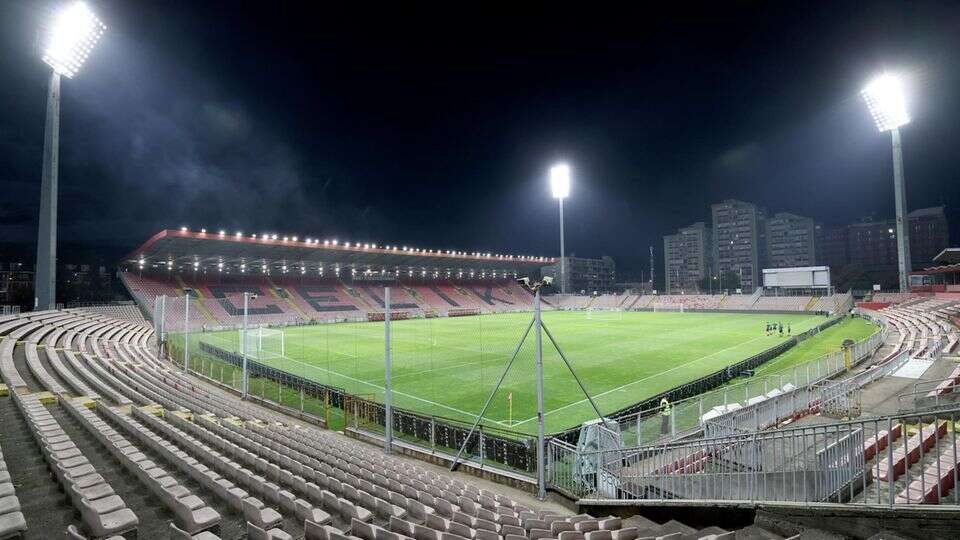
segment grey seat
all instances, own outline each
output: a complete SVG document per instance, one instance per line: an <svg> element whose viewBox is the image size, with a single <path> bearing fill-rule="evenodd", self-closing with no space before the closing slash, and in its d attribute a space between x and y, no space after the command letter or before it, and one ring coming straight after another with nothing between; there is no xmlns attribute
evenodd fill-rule
<svg viewBox="0 0 960 540"><path fill-rule="evenodd" d="M273 528L266 530L253 524L254 523L247 522L247 538L250 540L292 540L292 536L278 528Z"/></svg>
<svg viewBox="0 0 960 540"><path fill-rule="evenodd" d="M208 531L203 531L197 534L191 534L178 528L172 521L170 524L170 540L220 540L220 537L213 533Z"/></svg>
<svg viewBox="0 0 960 540"><path fill-rule="evenodd" d="M295 502L295 514L300 521L308 521L318 525L324 525L329 524L332 520L330 514L312 505L308 501L301 499L297 499Z"/></svg>
<svg viewBox="0 0 960 540"><path fill-rule="evenodd" d="M376 533L374 525L360 521L355 518L350 522L350 533L355 536L363 540L376 540Z"/></svg>
<svg viewBox="0 0 960 540"><path fill-rule="evenodd" d="M0 515L0 538L5 538L19 534L26 530L26 523L22 512L16 511Z"/></svg>
<svg viewBox="0 0 960 540"><path fill-rule="evenodd" d="M358 507L348 500L342 498L338 500L341 516L346 520L357 519L362 522L370 522L373 518L373 514L368 510L362 507Z"/></svg>
<svg viewBox="0 0 960 540"><path fill-rule="evenodd" d="M261 529L269 530L280 523L282 519L281 515L275 510L268 507L264 507L262 502L253 497L249 497L243 500L243 514L248 523L250 523Z"/></svg>
<svg viewBox="0 0 960 540"><path fill-rule="evenodd" d="M414 535L414 524L412 523L396 517L391 517L389 521L389 526L390 530L404 536L413 537Z"/></svg>
<svg viewBox="0 0 960 540"><path fill-rule="evenodd" d="M308 520L304 523L305 540L329 540L327 532L324 526L312 522Z"/></svg>
<svg viewBox="0 0 960 540"><path fill-rule="evenodd" d="M14 495L10 495L8 496L0 497L0 515L16 512L20 511L21 506L18 498Z"/></svg>
<svg viewBox="0 0 960 540"><path fill-rule="evenodd" d="M79 504L79 509L84 523L94 536L100 537L121 534L135 529L139 523L138 519L134 513L128 508L122 508L103 514L98 513L86 499L82 499Z"/></svg>

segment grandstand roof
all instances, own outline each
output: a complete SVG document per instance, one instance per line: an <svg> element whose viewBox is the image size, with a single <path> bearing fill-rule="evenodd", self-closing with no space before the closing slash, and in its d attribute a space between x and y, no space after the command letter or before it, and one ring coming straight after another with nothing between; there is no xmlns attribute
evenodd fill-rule
<svg viewBox="0 0 960 540"><path fill-rule="evenodd" d="M945 248L937 255L933 259L934 262L946 264L960 263L960 248Z"/></svg>
<svg viewBox="0 0 960 540"><path fill-rule="evenodd" d="M159 267L169 264L173 267L180 268L195 265L206 268L223 264L225 268L239 267L242 263L254 266L266 265L273 268L292 266L314 267L326 264L347 266L383 268L417 268L495 270L520 272L555 263L555 258L545 257L422 249L403 246L381 246L373 244L355 244L271 235L243 235L214 232L167 229L160 231L125 257L122 263L144 267Z"/></svg>

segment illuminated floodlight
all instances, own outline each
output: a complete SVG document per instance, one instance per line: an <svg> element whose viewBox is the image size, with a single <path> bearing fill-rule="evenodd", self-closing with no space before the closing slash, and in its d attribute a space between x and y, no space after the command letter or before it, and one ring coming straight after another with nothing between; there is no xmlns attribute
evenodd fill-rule
<svg viewBox="0 0 960 540"><path fill-rule="evenodd" d="M888 73L884 73L871 80L861 93L878 128L881 132L893 130L910 122L910 118L907 110L902 81L898 76Z"/></svg>
<svg viewBox="0 0 960 540"><path fill-rule="evenodd" d="M560 163L550 168L550 181L552 193L554 198L562 199L569 196L570 186L570 169L568 165Z"/></svg>
<svg viewBox="0 0 960 540"><path fill-rule="evenodd" d="M84 2L78 1L65 7L57 14L49 31L41 59L57 73L70 78L77 74L104 33L106 26L98 19Z"/></svg>

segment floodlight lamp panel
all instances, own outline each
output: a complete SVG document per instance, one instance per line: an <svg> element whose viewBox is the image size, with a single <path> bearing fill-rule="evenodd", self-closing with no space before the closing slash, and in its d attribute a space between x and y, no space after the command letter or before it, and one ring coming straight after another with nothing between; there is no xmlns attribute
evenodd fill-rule
<svg viewBox="0 0 960 540"><path fill-rule="evenodd" d="M550 170L550 181L553 198L563 199L569 196L570 188L570 179L571 175L569 166L561 163L553 166Z"/></svg>
<svg viewBox="0 0 960 540"><path fill-rule="evenodd" d="M47 64L57 73L70 79L79 72L89 55L103 35L106 27L89 8L85 2L77 1L66 6L56 15L49 31L43 51L42 59Z"/></svg>
<svg viewBox="0 0 960 540"><path fill-rule="evenodd" d="M861 93L878 128L882 132L894 130L910 122L901 78L892 74L884 73L871 80Z"/></svg>

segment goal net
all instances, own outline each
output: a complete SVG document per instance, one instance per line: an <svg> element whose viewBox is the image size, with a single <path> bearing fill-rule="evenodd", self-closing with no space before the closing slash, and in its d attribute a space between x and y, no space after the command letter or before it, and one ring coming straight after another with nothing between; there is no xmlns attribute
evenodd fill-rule
<svg viewBox="0 0 960 540"><path fill-rule="evenodd" d="M587 320L622 320L622 310L614 308L586 308Z"/></svg>
<svg viewBox="0 0 960 540"><path fill-rule="evenodd" d="M243 346L243 354L256 359L262 359L279 358L285 356L285 338L283 330L260 327L258 328L247 329L245 338L244 340L243 330L238 330L241 334L241 342Z"/></svg>
<svg viewBox="0 0 960 540"><path fill-rule="evenodd" d="M682 313L685 311L684 304L674 303L655 303L653 307L654 312L678 312Z"/></svg>

